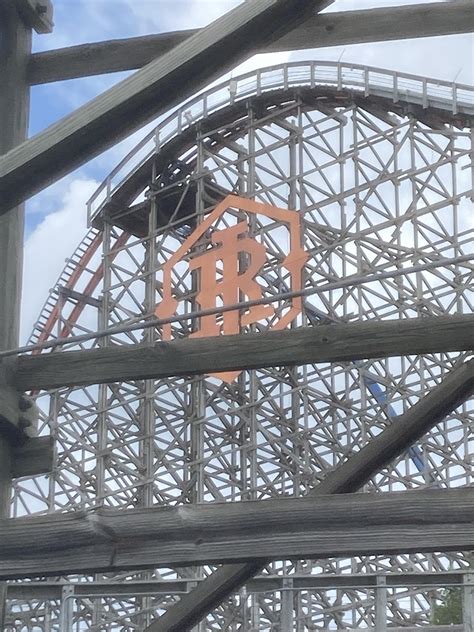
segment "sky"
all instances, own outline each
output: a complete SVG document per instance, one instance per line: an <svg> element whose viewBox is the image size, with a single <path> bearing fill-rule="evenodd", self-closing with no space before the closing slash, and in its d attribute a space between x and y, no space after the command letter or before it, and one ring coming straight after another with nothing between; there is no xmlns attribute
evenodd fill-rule
<svg viewBox="0 0 474 632"><path fill-rule="evenodd" d="M141 130L31 199L27 204L22 319L22 341L26 340L46 298L63 268L65 258L71 255L87 230L86 202L100 183L127 152L145 133ZM40 51L96 41L202 27L239 4L239 0L54 0L55 14L55 28L53 34L34 36L34 51ZM469 34L370 44L365 44L256 56L233 71L234 75L252 68L293 60L339 60L474 85L474 36ZM110 75L72 80L32 88L30 135L36 134L125 77L130 73L118 73ZM415 4L412 0L336 0L328 10L335 11Z"/></svg>

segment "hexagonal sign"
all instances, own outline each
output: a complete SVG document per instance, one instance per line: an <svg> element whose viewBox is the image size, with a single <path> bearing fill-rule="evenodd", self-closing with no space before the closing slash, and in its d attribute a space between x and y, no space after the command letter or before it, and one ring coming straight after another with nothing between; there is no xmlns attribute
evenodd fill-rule
<svg viewBox="0 0 474 632"><path fill-rule="evenodd" d="M173 281L173 273L184 268L193 276L195 310L205 312L194 323L199 326L189 337L208 337L238 334L253 325L267 321L267 329L285 329L302 311L302 296L285 297L290 301L287 308L278 314L274 306L280 294L297 294L302 288L302 270L308 258L301 244L300 216L298 212L276 207L233 195L229 195L206 217L165 264L163 268L163 299L156 309L156 316L161 319L167 319L178 313L181 293ZM242 371L209 374L228 383L232 382ZM171 324L163 324L163 340L171 340ZM271 242L275 245L271 254L262 235L272 235ZM233 221L226 221L223 228L219 228L220 221L227 213ZM260 217L260 230L255 230L255 220ZM280 276L284 271L284 281Z"/></svg>

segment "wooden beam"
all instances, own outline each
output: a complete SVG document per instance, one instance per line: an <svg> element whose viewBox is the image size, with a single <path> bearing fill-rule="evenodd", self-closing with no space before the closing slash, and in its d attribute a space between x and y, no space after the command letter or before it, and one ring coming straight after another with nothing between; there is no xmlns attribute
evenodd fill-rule
<svg viewBox="0 0 474 632"><path fill-rule="evenodd" d="M361 322L350 324L336 324L262 333L180 340L158 343L152 346L112 347L90 350L17 357L11 368L11 384L19 390L31 390L114 382L126 380L149 379L285 365L289 366L328 362L342 362L360 359L467 350L474 346L474 315Z"/></svg>
<svg viewBox="0 0 474 632"><path fill-rule="evenodd" d="M406 450L447 415L471 396L474 391L474 360L459 367L445 377L443 381L406 413L395 420L379 435L340 465L310 492L310 495L351 493L361 488L369 479ZM246 563L225 565L213 573L188 594L182 596L179 602L160 618L149 625L145 632L187 632L210 612L247 582L252 577L262 571L263 565L255 561Z"/></svg>
<svg viewBox="0 0 474 632"><path fill-rule="evenodd" d="M215 504L189 505L120 511L79 512L6 520L0 523L0 579L8 579L44 575L125 571L161 567L256 560L260 561L374 554L388 555L401 553L474 550L474 489L436 490L375 494L350 494Z"/></svg>
<svg viewBox="0 0 474 632"><path fill-rule="evenodd" d="M29 88L26 82L26 68L31 49L31 30L25 27L11 0L0 2L0 155L6 154L10 149L24 141L26 137L29 113ZM0 195L0 351L18 344L21 289L24 216L23 207L9 210Z"/></svg>
<svg viewBox="0 0 474 632"><path fill-rule="evenodd" d="M69 583L54 581L8 583L8 598L27 601L32 600L60 600L64 586L70 588L78 598L86 596L94 598L109 597L116 597L120 595L151 596L159 594L171 594L187 592L203 579L189 577L188 579L168 580L155 579L121 582L112 579L81 583L73 582ZM292 585L295 590L332 590L339 588L369 589L377 587L377 580L383 576L387 587L401 588L416 587L431 591L448 586L462 586L466 572L447 571L449 572L406 572L383 574L346 574L340 575L328 573L314 574L304 574L296 573L291 575ZM285 587L286 575L267 575L252 578L246 585L246 592L251 593L276 592ZM421 632L418 627L415 632Z"/></svg>
<svg viewBox="0 0 474 632"><path fill-rule="evenodd" d="M449 3L434 3L329 13L310 17L301 25L276 41L263 48L256 42L254 52L269 52L318 48L363 43L464 33L474 31L474 4L469 0L457 0ZM197 32L197 30L189 30L87 44L33 54L30 61L28 77L31 85L107 73L139 69L178 45Z"/></svg>
<svg viewBox="0 0 474 632"><path fill-rule="evenodd" d="M307 17L314 10L327 4L326 0L278 0L254 0L243 3L169 52L29 140L0 159L0 193L7 207L11 207L56 181L182 100L244 59L253 51L256 40L265 45L282 35Z"/></svg>
<svg viewBox="0 0 474 632"><path fill-rule="evenodd" d="M29 111L29 89L26 79L26 70L31 51L32 34L19 15L12 0L6 0L0 3L0 155L4 154L26 138ZM23 252L24 207L11 208L0 198L0 350L17 347L19 339L20 306ZM0 518L8 516L10 512L12 465L12 449L9 436L0 431ZM6 585L0 585L0 630L5 629L5 607ZM4 396L9 401L9 393Z"/></svg>
<svg viewBox="0 0 474 632"><path fill-rule="evenodd" d="M40 34L47 34L53 32L53 6L51 0L15 0L18 10L27 26L33 29Z"/></svg>
<svg viewBox="0 0 474 632"><path fill-rule="evenodd" d="M23 393L12 387L8 383L9 376L5 366L0 363L0 436L8 440L13 447L25 442L28 438L37 437L38 427L39 410L34 401Z"/></svg>
<svg viewBox="0 0 474 632"><path fill-rule="evenodd" d="M54 441L52 437L42 437L30 438L22 444L15 447L13 452L12 463L12 478L29 477L49 473L53 470L54 454Z"/></svg>

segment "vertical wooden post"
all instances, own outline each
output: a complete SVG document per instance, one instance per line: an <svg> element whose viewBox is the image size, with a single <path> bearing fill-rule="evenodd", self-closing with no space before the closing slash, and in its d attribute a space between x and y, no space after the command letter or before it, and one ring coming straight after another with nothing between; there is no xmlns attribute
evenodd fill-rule
<svg viewBox="0 0 474 632"><path fill-rule="evenodd" d="M378 632L387 632L387 588L385 576L377 576L377 583L375 591L375 630Z"/></svg>
<svg viewBox="0 0 474 632"><path fill-rule="evenodd" d="M281 605L280 618L280 630L283 632L291 632L294 627L294 603L293 580L289 577L284 577L282 581Z"/></svg>
<svg viewBox="0 0 474 632"><path fill-rule="evenodd" d="M25 140L27 135L29 112L29 89L26 79L26 65L31 52L32 30L24 24L17 11L14 0L3 0L0 5L0 156ZM10 209L6 214L0 213L0 350L17 346L19 341L19 326L23 251L24 207ZM0 435L0 518L10 515L11 477L12 448L6 438ZM6 584L0 586L0 630L5 629L5 612Z"/></svg>
<svg viewBox="0 0 474 632"><path fill-rule="evenodd" d="M468 572L464 575L463 590L463 596L462 600L463 606L463 616L464 632L474 632L474 573Z"/></svg>

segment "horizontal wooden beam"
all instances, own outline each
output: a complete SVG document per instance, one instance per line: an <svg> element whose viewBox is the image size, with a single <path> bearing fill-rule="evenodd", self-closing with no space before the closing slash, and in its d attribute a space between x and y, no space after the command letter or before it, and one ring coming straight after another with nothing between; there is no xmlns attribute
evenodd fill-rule
<svg viewBox="0 0 474 632"><path fill-rule="evenodd" d="M308 18L304 23L283 37L264 48L258 48L259 42L255 43L255 52L268 52L307 49L362 43L464 33L474 31L474 4L469 0L457 0L449 3L434 3L329 13ZM29 66L28 76L31 84L38 84L107 73L138 69L167 52L198 31L188 30L176 32L87 44L33 54Z"/></svg>
<svg viewBox="0 0 474 632"><path fill-rule="evenodd" d="M89 513L60 514L0 521L0 580L41 575L124 571L159 567L255 560L273 560L373 554L389 555L398 553L474 550L474 489L437 490L375 494L349 494L233 503L190 505L121 511L101 511Z"/></svg>
<svg viewBox="0 0 474 632"><path fill-rule="evenodd" d="M54 442L53 437L42 437L30 438L22 444L15 447L13 452L12 463L12 477L15 478L35 476L52 472L54 459Z"/></svg>
<svg viewBox="0 0 474 632"><path fill-rule="evenodd" d="M265 45L287 32L310 15L312 11L327 5L326 0L278 0L254 0L241 4L164 55L27 141L0 157L0 212L4 212L73 170L193 93L243 60L254 50L255 40Z"/></svg>
<svg viewBox="0 0 474 632"><path fill-rule="evenodd" d="M458 367L450 373L427 395L362 448L339 466L311 491L311 495L330 494L341 494L357 491L375 474L385 467L444 418L448 414L474 393L474 360ZM188 594L182 596L179 602L158 619L150 624L145 632L184 632L189 630L222 602L250 580L253 576L262 571L263 565L258 562L253 561L246 563L224 565L213 573Z"/></svg>
<svg viewBox="0 0 474 632"><path fill-rule="evenodd" d="M280 591L290 578L293 590L333 590L337 588L372 589L377 587L379 578L383 577L387 587L405 588L410 587L424 588L430 591L448 586L463 586L465 571L427 572L380 574L333 574L329 573L317 574L293 574L289 577L282 575L261 575L250 580L245 586L248 593ZM50 581L9 583L7 589L8 599L26 600L60 600L65 587L78 598L85 597L91 598L114 597L122 595L150 596L165 594L185 593L205 579L189 578L188 579L166 580L155 579L121 582L114 580L102 580L83 583ZM454 632L455 628L450 628L448 632ZM404 627L403 632L409 632ZM391 628L390 632L397 630ZM415 632L420 632L418 627Z"/></svg>
<svg viewBox="0 0 474 632"><path fill-rule="evenodd" d="M285 365L289 366L329 362L341 362L362 359L468 350L474 346L474 315L378 321L328 325L272 332L162 342L152 346L114 347L82 351L75 351L18 357L11 368L11 385L20 390L47 389L65 386L76 386L129 380L159 378Z"/></svg>

